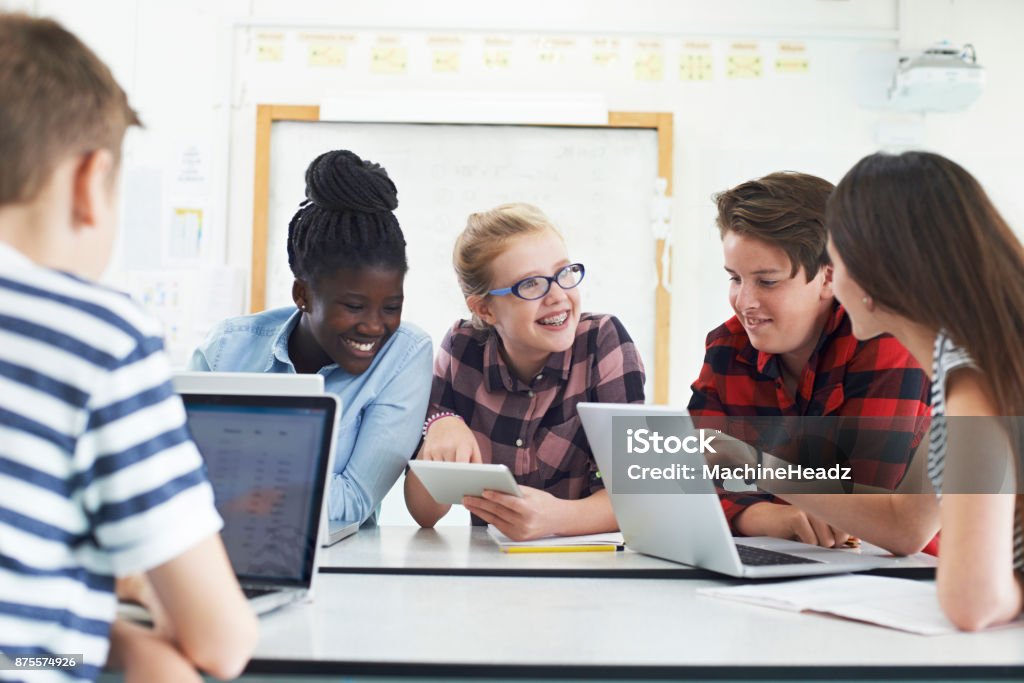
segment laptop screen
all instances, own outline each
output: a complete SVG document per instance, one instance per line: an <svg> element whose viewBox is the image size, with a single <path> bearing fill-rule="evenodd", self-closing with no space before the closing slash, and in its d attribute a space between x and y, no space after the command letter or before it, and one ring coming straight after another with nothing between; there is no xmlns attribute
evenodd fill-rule
<svg viewBox="0 0 1024 683"><path fill-rule="evenodd" d="M206 463L207 473L215 494L215 504L224 521L222 537L235 572L241 582L307 586L311 580L318 541L319 519L328 467L336 402L331 397L285 397L182 394L188 418L188 427Z"/></svg>

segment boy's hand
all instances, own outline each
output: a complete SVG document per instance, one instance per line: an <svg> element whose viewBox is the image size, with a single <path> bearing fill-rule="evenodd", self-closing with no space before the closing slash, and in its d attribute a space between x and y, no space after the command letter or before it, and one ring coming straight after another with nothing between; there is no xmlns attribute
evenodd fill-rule
<svg viewBox="0 0 1024 683"><path fill-rule="evenodd" d="M821 520L806 513L795 506L764 502L751 505L734 519L733 524L737 531L745 536L766 536L798 541L829 548L843 546L850 537L848 533L833 527Z"/></svg>

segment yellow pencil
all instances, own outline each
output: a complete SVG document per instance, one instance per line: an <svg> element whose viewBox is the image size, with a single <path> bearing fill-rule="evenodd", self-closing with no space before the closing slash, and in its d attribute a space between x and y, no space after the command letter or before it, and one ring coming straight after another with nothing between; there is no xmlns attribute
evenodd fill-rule
<svg viewBox="0 0 1024 683"><path fill-rule="evenodd" d="M620 549L620 546L613 544L607 544L605 545L589 545L567 546L513 546L502 548L502 552L513 553L533 553L556 552L583 552L606 551L615 551Z"/></svg>

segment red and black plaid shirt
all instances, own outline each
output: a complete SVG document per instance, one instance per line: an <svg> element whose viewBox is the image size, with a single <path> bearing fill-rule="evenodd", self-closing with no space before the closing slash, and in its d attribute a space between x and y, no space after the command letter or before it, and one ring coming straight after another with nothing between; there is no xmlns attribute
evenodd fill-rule
<svg viewBox="0 0 1024 683"><path fill-rule="evenodd" d="M603 488L576 406L581 402L644 403L645 376L642 362L631 339L622 324L614 316L582 313L573 345L565 352L553 353L537 376L525 383L512 372L500 353L501 339L493 329L477 330L467 320L456 323L446 336L437 355L428 414L449 410L462 417L477 438L484 463L505 463L520 484L540 489L563 499L582 499Z"/></svg>
<svg viewBox="0 0 1024 683"><path fill-rule="evenodd" d="M706 355L700 375L691 387L693 392L688 409L693 416L797 416L912 417L929 415L930 383L924 371L905 348L893 337L885 335L861 342L853 336L850 321L842 306L836 303L796 388L796 396L789 394L784 386L781 357L754 349L739 319L735 316L709 334L706 341ZM900 454L858 451L850 463L855 481L892 488L902 479L913 452L927 425L923 420L903 420L897 422L914 432L905 440L911 447ZM752 504L766 501L783 502L767 494L743 493L721 493L722 505L731 528L735 517Z"/></svg>

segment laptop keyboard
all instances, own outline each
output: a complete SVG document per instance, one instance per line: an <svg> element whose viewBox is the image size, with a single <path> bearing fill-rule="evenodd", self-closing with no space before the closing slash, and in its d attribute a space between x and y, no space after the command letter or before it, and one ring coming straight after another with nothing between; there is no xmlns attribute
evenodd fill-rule
<svg viewBox="0 0 1024 683"><path fill-rule="evenodd" d="M744 565L759 566L783 565L796 564L819 563L820 561L779 552L750 546L741 544L736 544L740 559Z"/></svg>
<svg viewBox="0 0 1024 683"><path fill-rule="evenodd" d="M261 588L243 587L243 592L246 597L250 599L275 592L274 590Z"/></svg>

